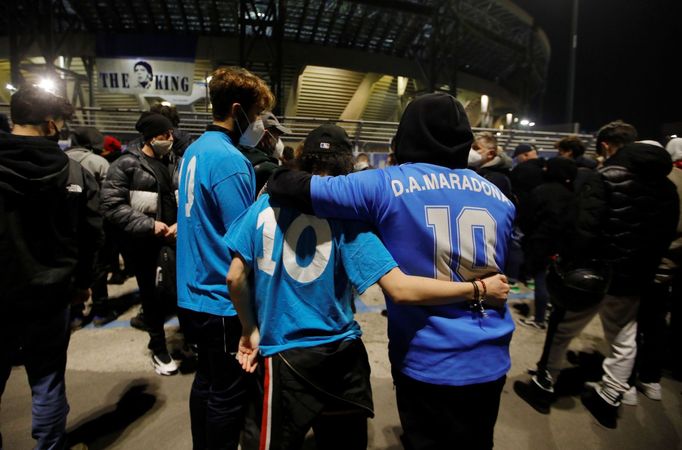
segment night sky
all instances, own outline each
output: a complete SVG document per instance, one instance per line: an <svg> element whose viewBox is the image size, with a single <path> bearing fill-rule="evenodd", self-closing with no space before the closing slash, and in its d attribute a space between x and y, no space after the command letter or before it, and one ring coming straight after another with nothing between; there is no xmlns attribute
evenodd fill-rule
<svg viewBox="0 0 682 450"><path fill-rule="evenodd" d="M622 119L636 126L641 138L663 139L663 123L682 122L682 69L676 68L682 66L682 0L579 0L578 41L574 112L574 120L580 123L581 131L592 132L611 120ZM538 125L564 123L569 59L569 46L572 0L512 0L519 6L535 18L537 24L549 37L552 52L544 101L537 98L531 107Z"/></svg>

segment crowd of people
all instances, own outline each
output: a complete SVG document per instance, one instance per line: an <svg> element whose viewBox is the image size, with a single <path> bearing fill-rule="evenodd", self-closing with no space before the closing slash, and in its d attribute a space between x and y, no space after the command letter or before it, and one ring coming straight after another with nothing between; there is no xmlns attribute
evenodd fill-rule
<svg viewBox="0 0 682 450"><path fill-rule="evenodd" d="M556 142L556 156L545 160L532 143L522 143L508 154L490 132L474 135L462 104L448 93L421 94L406 106L384 168L375 169L368 154L353 155L353 146L344 129L330 123L316 128L294 150L281 140L292 132L272 113L276 100L264 81L242 68L220 68L213 73L208 85L213 121L196 140L182 130L176 108L157 104L142 114L134 127L140 136L125 145L91 126L68 129L70 147L63 152L57 144L75 110L66 100L36 87L24 86L11 97L11 126L0 132L0 333L5 344L0 352L0 395L15 363L25 365L32 394L32 434L39 448L65 448L68 407L64 378L70 332L89 320L101 327L120 314L110 305L107 285L135 275L142 309L130 324L148 333L151 364L158 375L173 376L180 368L167 347L164 323L169 315L177 315L190 357L197 361L187 407L194 449L298 449L311 428L319 449L366 449L368 418L374 417L369 361L353 311L354 295L377 283L386 295L389 353L404 446L408 449L456 448L491 449L505 376L511 365L509 347L515 325L507 304L508 292L522 284L534 285L533 309L517 323L546 334L542 354L528 381L515 381L513 390L539 413L549 413L569 343L599 313L611 351L604 360L602 380L587 383L580 399L600 424L615 429L621 403L636 404L638 391L660 401L667 312L673 304L671 326L679 343L679 306L670 300L680 292L681 244L682 138L667 142L639 141L635 127L619 120L605 125L596 135L596 158L588 157L584 143L575 135ZM92 312L82 307L91 298Z"/></svg>

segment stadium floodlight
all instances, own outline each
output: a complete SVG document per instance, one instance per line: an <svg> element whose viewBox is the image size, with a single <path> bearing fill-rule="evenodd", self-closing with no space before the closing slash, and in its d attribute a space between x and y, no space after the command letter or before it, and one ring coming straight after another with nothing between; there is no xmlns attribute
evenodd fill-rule
<svg viewBox="0 0 682 450"><path fill-rule="evenodd" d="M48 92L53 93L56 91L56 86L55 81L49 78L41 78L38 83L37 86L42 89Z"/></svg>
<svg viewBox="0 0 682 450"><path fill-rule="evenodd" d="M530 127L534 127L535 126L535 122L531 122L533 121L529 122L528 126Z"/></svg>
<svg viewBox="0 0 682 450"><path fill-rule="evenodd" d="M523 119L519 122L521 126L528 126L530 122L526 119Z"/></svg>

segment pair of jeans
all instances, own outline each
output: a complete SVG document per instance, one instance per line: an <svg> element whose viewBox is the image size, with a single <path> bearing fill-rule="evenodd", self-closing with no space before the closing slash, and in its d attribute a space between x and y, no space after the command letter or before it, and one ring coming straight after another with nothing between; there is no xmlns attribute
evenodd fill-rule
<svg viewBox="0 0 682 450"><path fill-rule="evenodd" d="M207 449L222 449L237 450L240 433L243 426L245 410L247 403L247 377L235 357L238 343L241 333L241 326L237 316L224 317L180 308L179 315L181 325L186 341L194 346L198 356L198 364L190 395L190 414L193 446L194 450Z"/></svg>
<svg viewBox="0 0 682 450"><path fill-rule="evenodd" d="M40 311L17 310L3 309L0 313L0 340L3 344L0 348L0 398L4 390L11 371L13 361L20 359L25 367L32 393L32 437L37 441L35 449L63 449L66 445L66 423L69 407L66 397L64 377L70 332L69 321L70 309L66 307L53 313L42 315ZM2 440L0 435L0 448L2 448Z"/></svg>

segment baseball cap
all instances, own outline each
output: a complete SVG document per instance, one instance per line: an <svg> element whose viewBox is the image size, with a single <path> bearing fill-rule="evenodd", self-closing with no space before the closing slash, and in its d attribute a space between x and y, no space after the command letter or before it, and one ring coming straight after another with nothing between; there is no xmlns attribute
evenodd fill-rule
<svg viewBox="0 0 682 450"><path fill-rule="evenodd" d="M291 134L291 130L288 128L283 126L272 112L266 112L261 115L265 130L274 127L283 134Z"/></svg>
<svg viewBox="0 0 682 450"><path fill-rule="evenodd" d="M303 154L321 154L344 153L352 153L352 144L345 130L337 125L330 124L324 124L310 132L305 141L303 149Z"/></svg>

